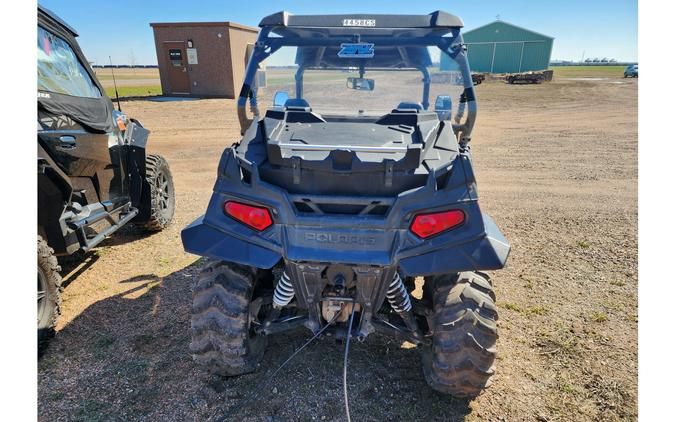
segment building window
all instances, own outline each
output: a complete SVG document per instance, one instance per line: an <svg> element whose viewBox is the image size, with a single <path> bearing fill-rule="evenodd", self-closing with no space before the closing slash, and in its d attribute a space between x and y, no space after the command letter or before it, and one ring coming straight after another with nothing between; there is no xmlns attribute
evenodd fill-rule
<svg viewBox="0 0 675 422"><path fill-rule="evenodd" d="M178 67L182 66L182 50L180 49L169 49L169 59L174 67Z"/></svg>

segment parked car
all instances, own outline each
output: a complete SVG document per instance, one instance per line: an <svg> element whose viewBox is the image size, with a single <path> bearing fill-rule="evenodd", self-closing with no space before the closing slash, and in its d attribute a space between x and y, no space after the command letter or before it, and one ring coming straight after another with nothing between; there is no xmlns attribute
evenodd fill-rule
<svg viewBox="0 0 675 422"><path fill-rule="evenodd" d="M635 64L627 66L624 70L624 78L632 77L637 79L638 75L638 65L636 64Z"/></svg>

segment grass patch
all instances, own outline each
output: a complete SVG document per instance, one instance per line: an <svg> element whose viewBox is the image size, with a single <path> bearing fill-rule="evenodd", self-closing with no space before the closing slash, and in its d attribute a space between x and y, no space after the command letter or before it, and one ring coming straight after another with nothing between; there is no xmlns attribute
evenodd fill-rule
<svg viewBox="0 0 675 422"><path fill-rule="evenodd" d="M523 308L518 305L519 304L511 303L504 303L503 306L505 309L520 313L523 313Z"/></svg>
<svg viewBox="0 0 675 422"><path fill-rule="evenodd" d="M529 308L525 312L529 315L544 315L548 313L548 309L542 306L536 306Z"/></svg>
<svg viewBox="0 0 675 422"><path fill-rule="evenodd" d="M90 421L98 421L105 420L104 410L106 409L106 405L104 403L91 399L86 399L80 408L77 410L76 415L78 419Z"/></svg>
<svg viewBox="0 0 675 422"><path fill-rule="evenodd" d="M151 86L119 86L118 91L120 98L125 97L133 97L154 96L162 94L161 85L153 85ZM105 90L107 94L111 99L115 100L115 91L114 87L106 87Z"/></svg>
<svg viewBox="0 0 675 422"><path fill-rule="evenodd" d="M625 281L621 280L612 280L608 283L613 286L622 287L626 285Z"/></svg>
<svg viewBox="0 0 675 422"><path fill-rule="evenodd" d="M580 248L585 249L587 249L591 246L589 242L585 241L578 241L577 244Z"/></svg>
<svg viewBox="0 0 675 422"><path fill-rule="evenodd" d="M623 72L625 68L624 66L556 66L548 68L554 72L554 77L570 78L591 77L620 78L623 78Z"/></svg>
<svg viewBox="0 0 675 422"><path fill-rule="evenodd" d="M581 353L581 346L578 338L568 329L561 328L551 331L547 331L538 333L536 339L536 345L540 350L539 354L552 357L559 361L563 366L567 364L568 360L577 358Z"/></svg>
<svg viewBox="0 0 675 422"><path fill-rule="evenodd" d="M96 359L103 359L107 357L107 349L115 342L115 338L106 336L104 336L99 338L91 344L90 348L93 355Z"/></svg>
<svg viewBox="0 0 675 422"><path fill-rule="evenodd" d="M123 69L115 69L115 80L128 80L147 79L151 79L155 78L159 79L159 73L158 69L143 69L145 70L138 69L134 70L130 69L121 70ZM104 81L113 80L112 72L109 70L104 70L100 69L95 72L97 77L100 81Z"/></svg>
<svg viewBox="0 0 675 422"><path fill-rule="evenodd" d="M49 369L55 367L59 361L60 360L58 356L48 356L50 357L42 358L39 362L39 363L42 369Z"/></svg>
<svg viewBox="0 0 675 422"><path fill-rule="evenodd" d="M579 391L571 385L566 383L564 383L560 385L560 391L564 392L563 393L572 395L578 393Z"/></svg>
<svg viewBox="0 0 675 422"><path fill-rule="evenodd" d="M504 308L527 316L536 315L544 315L548 313L548 309L543 306L535 306L527 308L521 306L515 303L504 303L500 305L504 307Z"/></svg>
<svg viewBox="0 0 675 422"><path fill-rule="evenodd" d="M595 311L591 313L590 318L591 320L595 322L600 323L607 321L607 317L605 313L599 311Z"/></svg>

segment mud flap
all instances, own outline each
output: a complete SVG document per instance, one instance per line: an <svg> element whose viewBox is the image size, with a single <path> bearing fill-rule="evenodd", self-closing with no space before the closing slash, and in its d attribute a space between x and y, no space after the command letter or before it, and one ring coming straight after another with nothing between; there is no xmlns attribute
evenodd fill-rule
<svg viewBox="0 0 675 422"><path fill-rule="evenodd" d="M146 172L145 165L147 140L150 132L144 128L136 121L132 119L127 126L124 139L127 151L127 166L129 174L129 193L131 201L133 207L139 209L139 213L134 220L136 222L146 222L150 216L150 203L149 198L150 188L146 180ZM144 193L147 198L144 198Z"/></svg>

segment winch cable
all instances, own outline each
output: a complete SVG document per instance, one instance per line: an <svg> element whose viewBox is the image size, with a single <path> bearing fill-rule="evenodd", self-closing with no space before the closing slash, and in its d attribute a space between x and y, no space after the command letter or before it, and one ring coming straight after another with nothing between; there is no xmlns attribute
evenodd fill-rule
<svg viewBox="0 0 675 422"><path fill-rule="evenodd" d="M346 416L348 422L351 422L349 407L348 391L347 380L347 372L348 356L351 336L353 321L356 307L353 303L352 307L352 311L350 315L347 332L343 364L343 383L344 399Z"/></svg>
<svg viewBox="0 0 675 422"><path fill-rule="evenodd" d="M254 394L250 394L248 398L230 410L217 421L220 422L225 421L234 416L245 406L251 402L255 398L262 398L262 394L260 394L267 385L278 373L285 366L306 347L323 333L327 328L333 324L342 313L342 308L340 312L336 312L332 319L291 355L269 376L254 387ZM351 329L351 319L350 321L350 331Z"/></svg>

